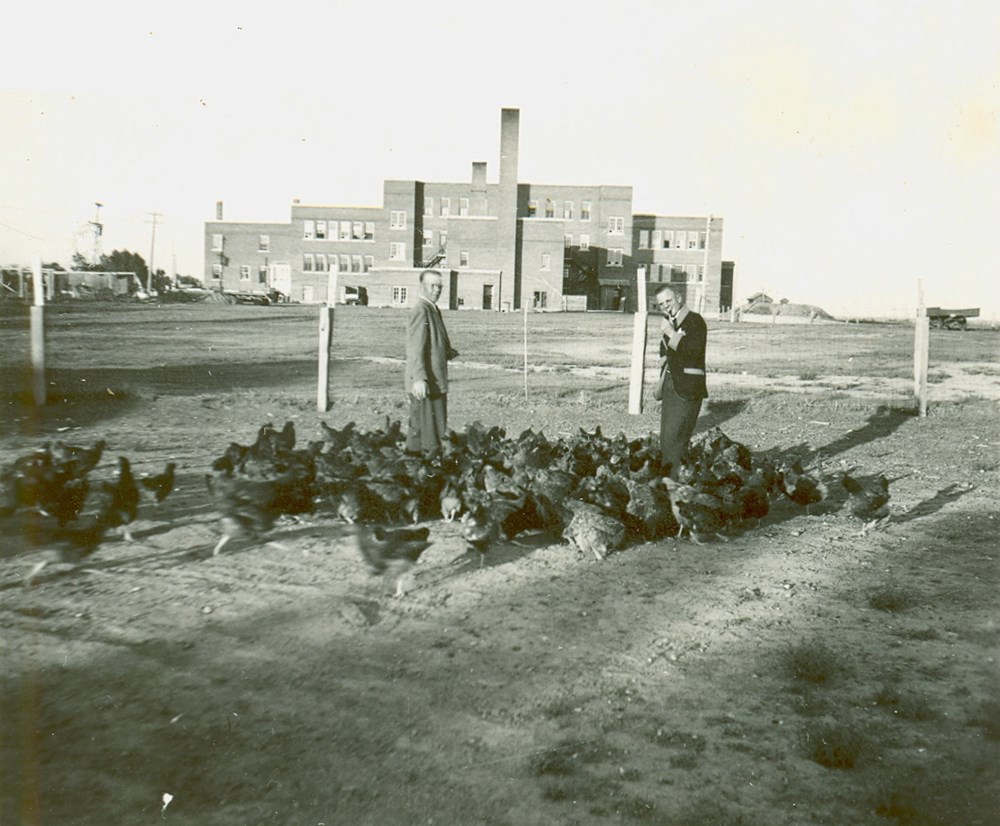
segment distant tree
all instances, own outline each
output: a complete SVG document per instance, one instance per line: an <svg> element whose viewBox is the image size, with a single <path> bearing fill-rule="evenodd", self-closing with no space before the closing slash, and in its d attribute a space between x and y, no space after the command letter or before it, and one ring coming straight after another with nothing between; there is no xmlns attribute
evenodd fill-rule
<svg viewBox="0 0 1000 826"><path fill-rule="evenodd" d="M141 255L125 250L115 250L109 255L102 255L98 269L113 272L134 272L144 288L147 282L148 267Z"/></svg>
<svg viewBox="0 0 1000 826"><path fill-rule="evenodd" d="M166 275L164 269L157 269L152 276L152 288L158 292L163 292L171 290L173 287L173 279Z"/></svg>
<svg viewBox="0 0 1000 826"><path fill-rule="evenodd" d="M42 263L42 268L61 272L65 271L63 266L57 262Z"/></svg>
<svg viewBox="0 0 1000 826"><path fill-rule="evenodd" d="M181 275L176 279L180 285L185 286L199 287L203 286L200 280L192 276Z"/></svg>

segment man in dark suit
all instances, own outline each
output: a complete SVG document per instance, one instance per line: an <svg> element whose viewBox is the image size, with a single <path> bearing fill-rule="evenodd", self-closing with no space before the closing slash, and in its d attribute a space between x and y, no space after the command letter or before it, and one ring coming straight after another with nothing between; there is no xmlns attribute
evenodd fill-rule
<svg viewBox="0 0 1000 826"><path fill-rule="evenodd" d="M447 362L458 355L451 345L440 311L436 305L443 288L442 274L435 270L424 270L420 275L420 293L409 314L406 345L406 387L410 397L409 425L406 444L407 451L431 453L439 449L441 442L447 435L447 407L448 377Z"/></svg>
<svg viewBox="0 0 1000 826"><path fill-rule="evenodd" d="M660 366L667 374L663 383L661 407L661 453L664 466L669 466L669 475L676 480L682 456L693 433L703 400L707 397L705 370L705 354L707 338L707 327L703 318L685 306L684 287L665 285L656 291L656 303L664 317L661 328L663 334L660 344Z"/></svg>

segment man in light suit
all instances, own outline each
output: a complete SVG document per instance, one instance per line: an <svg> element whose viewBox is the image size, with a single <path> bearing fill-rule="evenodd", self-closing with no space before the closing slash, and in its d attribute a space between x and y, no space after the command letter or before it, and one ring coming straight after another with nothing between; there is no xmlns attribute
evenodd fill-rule
<svg viewBox="0 0 1000 826"><path fill-rule="evenodd" d="M661 326L660 359L661 369L668 371L663 384L661 407L661 453L664 466L669 466L669 475L676 480L682 456L693 433L703 400L707 397L705 362L707 327L703 318L685 306L684 287L665 285L656 291L656 303L665 318Z"/></svg>
<svg viewBox="0 0 1000 826"><path fill-rule="evenodd" d="M406 444L407 451L429 454L439 449L442 441L447 435L448 361L459 355L452 347L440 311L436 305L443 288L442 274L435 270L424 270L420 275L420 293L410 312L408 322L406 346L406 387L410 397L409 425Z"/></svg>

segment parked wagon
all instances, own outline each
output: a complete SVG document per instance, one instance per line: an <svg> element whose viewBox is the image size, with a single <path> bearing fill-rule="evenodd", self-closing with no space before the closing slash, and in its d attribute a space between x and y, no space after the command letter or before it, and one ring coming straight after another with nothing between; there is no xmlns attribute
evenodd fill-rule
<svg viewBox="0 0 1000 826"><path fill-rule="evenodd" d="M952 309L943 309L939 307L930 307L925 310L932 328L937 328L955 330L967 330L967 319L978 317L980 313L980 308Z"/></svg>

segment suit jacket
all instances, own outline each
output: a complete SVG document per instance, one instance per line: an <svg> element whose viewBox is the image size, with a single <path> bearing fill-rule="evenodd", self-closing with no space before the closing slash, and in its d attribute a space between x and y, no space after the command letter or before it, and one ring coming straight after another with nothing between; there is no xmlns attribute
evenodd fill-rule
<svg viewBox="0 0 1000 826"><path fill-rule="evenodd" d="M705 371L705 354L707 339L707 327L703 318L698 314L684 307L678 317L680 321L677 333L668 339L666 333L660 340L660 353L661 359L665 357L672 384L677 395L688 400L695 400L707 398Z"/></svg>
<svg viewBox="0 0 1000 826"><path fill-rule="evenodd" d="M452 347L439 309L429 301L420 297L411 308L408 321L406 347L406 391L411 392L413 382L422 380L427 382L430 397L448 393L448 380L447 361L458 354Z"/></svg>

